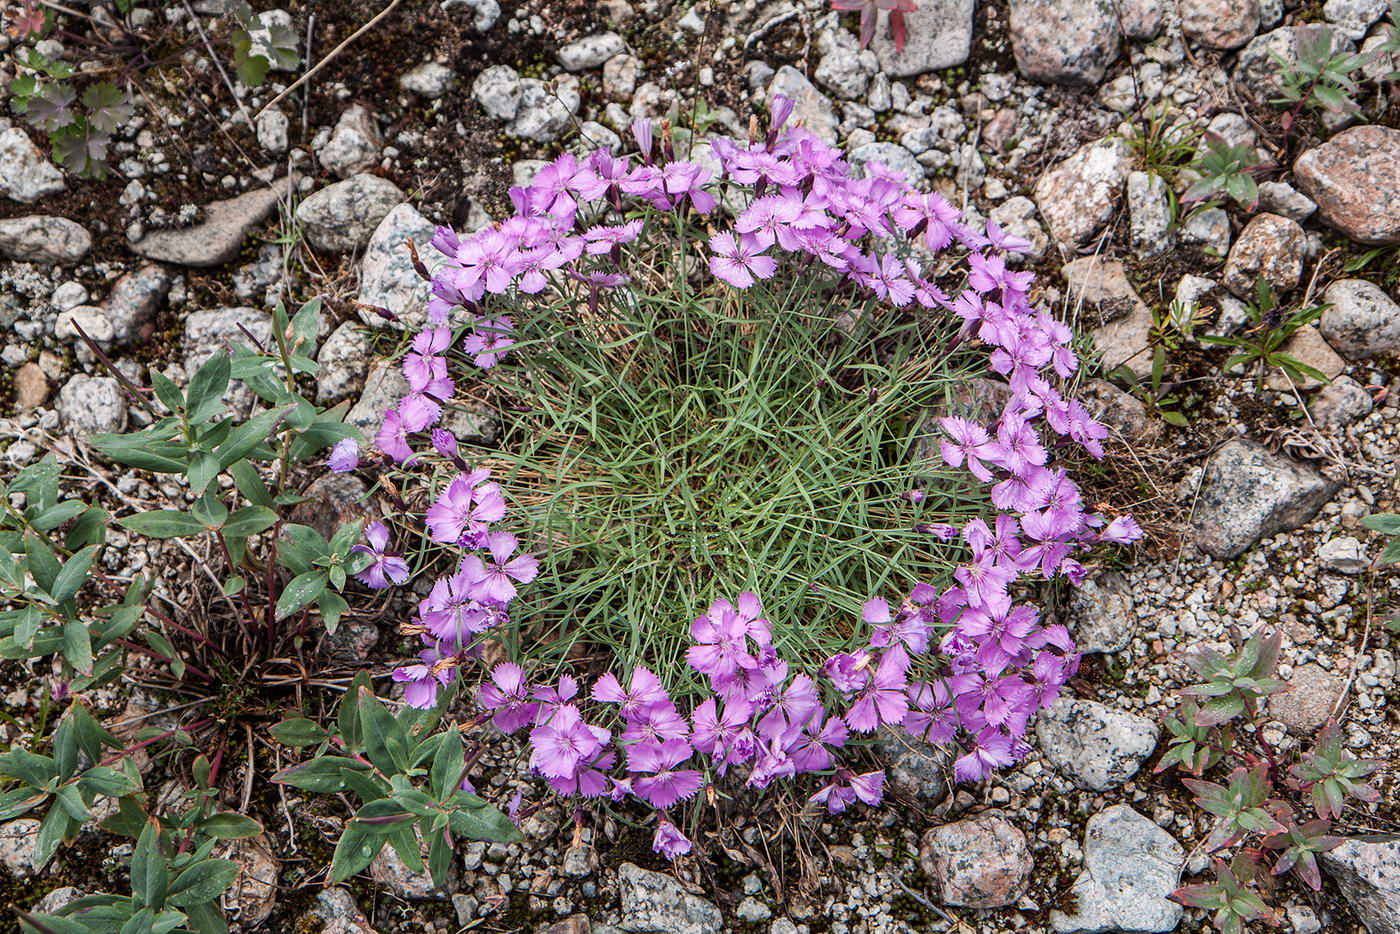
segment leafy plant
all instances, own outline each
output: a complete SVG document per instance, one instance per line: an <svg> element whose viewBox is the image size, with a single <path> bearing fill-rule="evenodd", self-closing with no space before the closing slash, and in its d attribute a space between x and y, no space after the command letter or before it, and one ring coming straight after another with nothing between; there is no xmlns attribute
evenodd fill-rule
<svg viewBox="0 0 1400 934"><path fill-rule="evenodd" d="M361 804L338 841L331 865L331 881L341 881L365 869L387 843L412 872L423 873L420 839L428 845L428 869L436 886L444 887L456 838L510 842L520 839L520 833L506 816L476 795L466 779L469 766L460 731L454 726L432 733L456 692L444 691L433 708L421 710L406 706L396 718L373 693L363 671L354 681L340 704L336 732L327 731L305 717L286 720L273 727L273 736L290 747L317 747L312 759L279 772L273 780L319 794L356 794Z"/></svg>
<svg viewBox="0 0 1400 934"><path fill-rule="evenodd" d="M230 10L240 27L231 33L230 39L233 49L233 62L239 80L248 87L260 86L272 67L293 68L301 61L297 49L297 37L293 31L273 18L268 11L254 14L247 0L236 0ZM255 35L261 40L258 51L253 50Z"/></svg>
<svg viewBox="0 0 1400 934"><path fill-rule="evenodd" d="M54 161L84 178L105 178L108 171L107 153L113 133L131 118L133 110L128 94L110 81L90 83L80 90L72 83L76 70L68 62L50 60L32 47L18 60L29 71L10 80L11 105L27 122L48 134Z"/></svg>
<svg viewBox="0 0 1400 934"><path fill-rule="evenodd" d="M1183 704L1166 722L1173 739L1157 770L1174 766L1194 775L1181 781L1194 794L1194 803L1216 819L1203 845L1210 852L1239 847L1232 864L1214 860L1215 882L1182 887L1170 897L1182 904L1211 910L1216 928L1226 934L1243 931L1249 921L1277 922L1258 890L1263 870L1275 876L1291 873L1315 891L1322 887L1317 855L1339 846L1343 838L1333 832L1348 797L1370 804L1380 799L1377 791L1363 782L1379 765L1355 758L1342 746L1340 726L1332 719L1319 734L1314 749L1290 765L1264 738L1259 703L1286 686L1274 676L1282 635L1260 629L1245 639L1232 632L1233 649L1225 654L1203 649L1191 658L1192 669L1205 680L1182 689ZM1230 769L1224 783L1202 779L1202 774L1229 760ZM1210 697L1204 708L1196 704L1197 697Z"/></svg>
<svg viewBox="0 0 1400 934"><path fill-rule="evenodd" d="M1187 121L1177 121L1168 103L1163 102L1160 106L1144 115L1137 131L1124 137L1126 143L1137 155L1143 170L1161 177L1170 183L1182 169L1191 165L1197 159L1197 146L1204 132Z"/></svg>
<svg viewBox="0 0 1400 934"><path fill-rule="evenodd" d="M1189 167L1201 177L1190 187L1181 199L1186 202L1204 201L1219 193L1225 193L1244 209L1252 211L1258 199L1258 190L1254 175L1263 168L1256 153L1247 146L1229 144L1224 138L1208 132L1204 137L1207 149Z"/></svg>
<svg viewBox="0 0 1400 934"><path fill-rule="evenodd" d="M1281 84L1279 96L1273 99L1273 103L1294 105L1281 121L1286 134L1291 133L1299 116L1305 108L1338 113L1352 112L1359 109L1352 97L1359 89L1352 75L1366 63L1368 57L1357 53L1333 52L1334 36L1332 28L1324 26L1306 26L1296 30L1296 60L1289 60L1271 50L1270 55L1279 69L1278 74Z"/></svg>
<svg viewBox="0 0 1400 934"><path fill-rule="evenodd" d="M1297 383L1312 379L1326 384L1331 380L1323 373L1280 349L1299 330L1319 319L1329 305L1323 304L1287 311L1280 306L1276 293L1264 277L1256 279L1256 298L1245 306L1249 324L1239 335L1201 335L1200 340L1204 343L1235 348L1236 352L1221 366L1228 371L1238 367L1259 369L1259 382L1270 367L1280 369Z"/></svg>

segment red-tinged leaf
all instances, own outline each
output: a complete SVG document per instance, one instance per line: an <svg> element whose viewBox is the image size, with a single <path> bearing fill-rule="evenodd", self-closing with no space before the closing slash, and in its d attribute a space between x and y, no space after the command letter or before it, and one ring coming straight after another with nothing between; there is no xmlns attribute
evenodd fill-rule
<svg viewBox="0 0 1400 934"><path fill-rule="evenodd" d="M899 11L895 11L890 14L890 24L891 32L895 47L897 53L902 52L906 37L906 25L903 12Z"/></svg>

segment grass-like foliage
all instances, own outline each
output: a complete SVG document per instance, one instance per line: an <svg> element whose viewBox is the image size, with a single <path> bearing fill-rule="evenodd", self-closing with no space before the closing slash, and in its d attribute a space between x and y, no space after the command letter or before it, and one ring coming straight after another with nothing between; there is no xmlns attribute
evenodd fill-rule
<svg viewBox="0 0 1400 934"><path fill-rule="evenodd" d="M491 372L507 422L505 488L518 498L541 560L541 578L515 606L516 635L537 659L562 659L576 646L610 649L626 668L639 663L695 679L682 660L696 610L727 594L761 589L784 654L814 662L848 646L861 607L872 593L906 591L921 580L947 580L955 565L956 550L928 534L927 523L965 520L982 500L965 477L919 456L931 409L944 406L970 362L948 353L957 329L853 297L828 273L736 291L711 278L695 285L680 273L687 257L658 249L641 258L632 286L608 291L595 311L575 297L531 304L515 320L520 334L533 335ZM937 491L911 502L916 485Z"/></svg>

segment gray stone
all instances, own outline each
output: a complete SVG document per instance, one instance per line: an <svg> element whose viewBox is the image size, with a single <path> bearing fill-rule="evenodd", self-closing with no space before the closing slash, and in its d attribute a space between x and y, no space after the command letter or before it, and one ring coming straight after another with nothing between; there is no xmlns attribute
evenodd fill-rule
<svg viewBox="0 0 1400 934"><path fill-rule="evenodd" d="M1108 67L1118 57L1120 29L1112 0L1011 0L1009 13L1012 48L1020 71L1029 79L1056 84L1095 85L1102 81Z"/></svg>
<svg viewBox="0 0 1400 934"><path fill-rule="evenodd" d="M1371 26L1384 15L1389 6L1389 0L1327 0L1322 9L1324 18L1350 39L1358 41L1364 37Z"/></svg>
<svg viewBox="0 0 1400 934"><path fill-rule="evenodd" d="M362 389L369 364L370 342L362 327L350 320L340 324L326 340L319 350L315 360L321 368L317 376L316 402L321 405L327 405L349 397Z"/></svg>
<svg viewBox="0 0 1400 934"><path fill-rule="evenodd" d="M581 38L560 48L557 53L556 58L560 65L570 72L577 72L590 70L600 66L613 57L623 53L627 50L626 43L620 35L614 32L605 32Z"/></svg>
<svg viewBox="0 0 1400 934"><path fill-rule="evenodd" d="M385 413L396 404L399 399L409 392L409 385L398 364L391 360L380 360L371 364L365 377L363 389L359 398L346 415L345 421L358 427L369 437L373 437L381 426Z"/></svg>
<svg viewBox="0 0 1400 934"><path fill-rule="evenodd" d="M905 13L906 37L902 50L897 51L888 27L887 14L881 13L870 47L879 58L880 70L892 78L908 77L962 65L970 56L975 0L921 0L917 10Z"/></svg>
<svg viewBox="0 0 1400 934"><path fill-rule="evenodd" d="M185 370L191 375L216 353L228 352L235 344L251 345L249 338L243 332L244 328L267 348L271 339L272 323L270 316L261 310L247 307L231 307L196 311L186 317L184 338Z"/></svg>
<svg viewBox="0 0 1400 934"><path fill-rule="evenodd" d="M1325 726L1346 687L1345 679L1314 664L1310 663L1295 668L1288 680L1289 690L1269 697L1265 700L1267 716L1283 723L1288 730L1298 736L1311 736Z"/></svg>
<svg viewBox="0 0 1400 934"><path fill-rule="evenodd" d="M1134 776L1142 764L1155 750L1158 727L1154 721L1137 715L1112 709L1098 702L1062 697L1035 719L1035 731L1042 753L1058 771L1080 788L1102 792L1121 786Z"/></svg>
<svg viewBox="0 0 1400 934"><path fill-rule="evenodd" d="M906 182L916 186L924 179L924 169L909 151L899 144L887 142L873 142L861 146L848 154L848 161L862 177L872 174L868 164L875 162L883 164L886 168L901 174Z"/></svg>
<svg viewBox="0 0 1400 934"><path fill-rule="evenodd" d="M1372 934L1400 934L1400 841L1370 842L1356 838L1345 840L1340 846L1321 855L1321 863L1325 871L1336 881L1349 905Z"/></svg>
<svg viewBox="0 0 1400 934"><path fill-rule="evenodd" d="M1309 410L1313 420L1321 428L1340 428L1362 419L1374 409L1374 402L1370 393L1358 382L1349 376L1341 375L1319 391L1312 401Z"/></svg>
<svg viewBox="0 0 1400 934"><path fill-rule="evenodd" d="M643 74L643 63L638 57L628 54L620 54L608 60L603 66L602 79L602 87L605 98L618 103L630 103Z"/></svg>
<svg viewBox="0 0 1400 934"><path fill-rule="evenodd" d="M240 870L235 882L223 899L226 907L237 912L236 916L241 926L252 927L265 922L276 906L279 887L280 865L273 855L274 845L265 832L254 837L240 839L229 844L226 851L215 853L222 858L228 858L238 863Z"/></svg>
<svg viewBox="0 0 1400 934"><path fill-rule="evenodd" d="M1181 241L1185 244L1199 247L1209 254L1223 258L1228 254L1231 241L1231 230L1229 216L1223 208L1214 207L1201 210L1192 211L1182 224L1180 230Z"/></svg>
<svg viewBox="0 0 1400 934"><path fill-rule="evenodd" d="M940 801L947 793L949 788L947 778L953 760L946 747L933 745L911 736L903 730L887 729L881 732L874 748L885 768L889 786L912 798L921 798L931 801Z"/></svg>
<svg viewBox="0 0 1400 934"><path fill-rule="evenodd" d="M750 896L743 899L735 912L736 916L742 921L753 924L772 918L772 912L768 905L756 897Z"/></svg>
<svg viewBox="0 0 1400 934"><path fill-rule="evenodd" d="M54 335L58 340L70 343L76 347L85 346L81 334L85 334L105 349L110 349L114 341L115 334L111 321L101 307L87 305L80 305L60 313L55 324Z"/></svg>
<svg viewBox="0 0 1400 934"><path fill-rule="evenodd" d="M514 119L520 104L523 88L519 74L508 65L492 65L479 73L473 83L472 90L473 96L486 113L498 120L507 121Z"/></svg>
<svg viewBox="0 0 1400 934"><path fill-rule="evenodd" d="M393 208L406 200L404 193L389 180L368 174L360 174L330 185L312 194L297 206L296 218L303 226L307 239L317 248L333 252L346 252L366 245L378 225Z"/></svg>
<svg viewBox="0 0 1400 934"><path fill-rule="evenodd" d="M114 339L119 343L131 342L144 335L144 331L154 320L157 310L171 288L171 276L165 268L157 264L145 264L137 270L119 278L102 304L111 323Z"/></svg>
<svg viewBox="0 0 1400 934"><path fill-rule="evenodd" d="M624 863L619 870L622 918L619 928L632 934L719 934L723 929L723 918L714 904L688 892L670 875L644 870L632 863Z"/></svg>
<svg viewBox="0 0 1400 934"><path fill-rule="evenodd" d="M413 240L420 260L432 273L448 259L429 244L436 228L410 204L403 203L394 208L380 221L366 247L362 268L358 301L362 304L385 308L401 318L397 324L362 308L358 311L362 321L373 327L398 327L418 331L426 324L426 303L429 297L429 284L416 272L406 241Z"/></svg>
<svg viewBox="0 0 1400 934"><path fill-rule="evenodd" d="M1222 284L1237 297L1246 298L1255 295L1257 278L1262 275L1278 293L1286 293L1298 286L1302 273L1306 249L1306 237L1297 222L1278 215L1265 213L1255 216L1242 231L1229 253L1222 277Z"/></svg>
<svg viewBox="0 0 1400 934"><path fill-rule="evenodd" d="M66 188L63 174L50 160L47 153L34 144L23 130L17 127L9 127L0 132L0 195L22 203L33 203L41 198L62 193Z"/></svg>
<svg viewBox="0 0 1400 934"><path fill-rule="evenodd" d="M438 62L428 61L417 66L402 76L399 81L400 87L427 100L436 100L451 91L458 83L458 75L454 70Z"/></svg>
<svg viewBox="0 0 1400 934"><path fill-rule="evenodd" d="M766 97L769 105L775 96L781 94L793 100L794 106L790 124L803 126L827 143L836 144L838 120L832 102L799 71L790 65L785 65L777 71L768 85Z"/></svg>
<svg viewBox="0 0 1400 934"><path fill-rule="evenodd" d="M311 912L324 923L319 934L376 934L376 932L348 890L340 887L330 887L317 894L316 904Z"/></svg>
<svg viewBox="0 0 1400 934"><path fill-rule="evenodd" d="M837 96L846 100L858 100L865 96L871 79L879 70L879 61L874 52L867 49L835 48L822 56L814 72L816 82Z"/></svg>
<svg viewBox="0 0 1400 934"><path fill-rule="evenodd" d="M231 199L212 202L204 206L204 219L193 226L152 231L129 245L133 251L149 259L194 267L209 267L222 265L236 259L246 235L263 222L275 209L279 198L287 191L288 183L286 178L278 180L272 187L255 189Z"/></svg>
<svg viewBox="0 0 1400 934"><path fill-rule="evenodd" d="M548 83L530 78L522 79L520 101L514 119L506 130L513 136L542 143L551 142L561 137L573 124L573 115L577 113L581 102L577 78L566 73Z"/></svg>
<svg viewBox="0 0 1400 934"><path fill-rule="evenodd" d="M414 872L401 859L393 846L384 846L368 867L372 879L400 898L415 901L442 897L455 891L460 883L455 860L451 862L443 890L437 889L427 871ZM426 847L422 857L426 865Z"/></svg>
<svg viewBox="0 0 1400 934"><path fill-rule="evenodd" d="M1329 345L1315 325L1309 324L1299 329L1279 348L1279 352L1291 357L1323 374L1325 381L1308 374L1301 374L1297 377L1287 374L1280 368L1272 368L1269 372L1265 384L1266 388L1280 392L1317 389L1341 375L1346 368L1346 362Z"/></svg>
<svg viewBox="0 0 1400 934"><path fill-rule="evenodd" d="M1161 827L1126 804L1118 804L1093 815L1087 822L1083 847L1085 867L1070 890L1077 910L1072 914L1052 909L1050 922L1057 934L1103 934L1107 932L1167 932L1175 930L1183 915L1183 907L1167 898L1178 886L1185 852L1181 844Z"/></svg>
<svg viewBox="0 0 1400 934"><path fill-rule="evenodd" d="M1213 116L1207 126L1207 135L1218 137L1229 146L1239 146L1256 151L1258 143L1257 131L1246 117L1233 111L1226 111ZM1203 156L1208 150L1207 137L1202 137L1197 149Z"/></svg>
<svg viewBox="0 0 1400 934"><path fill-rule="evenodd" d="M20 818L0 825L0 862L17 878L25 878L35 870L34 860L40 821L32 818Z"/></svg>
<svg viewBox="0 0 1400 934"><path fill-rule="evenodd" d="M60 284L50 295L50 305L56 310L60 312L87 302L89 295L85 287L79 282L75 280L70 280Z"/></svg>
<svg viewBox="0 0 1400 934"><path fill-rule="evenodd" d="M989 219L996 222L1004 232L1021 238L1029 243L1030 247L1025 254L1010 254L1010 262L1034 262L1043 257L1049 245L1049 238L1037 217L1037 210L1033 201L1025 196L1018 195L1009 198L990 212Z"/></svg>
<svg viewBox="0 0 1400 934"><path fill-rule="evenodd" d="M1286 182L1280 181L1272 181L1258 184L1259 208L1263 211L1286 217L1300 224L1317 211L1317 205Z"/></svg>
<svg viewBox="0 0 1400 934"><path fill-rule="evenodd" d="M1121 13L1123 30L1128 38L1136 40L1150 40L1157 36L1164 24L1166 17L1166 6L1169 0L1126 0L1121 5Z"/></svg>
<svg viewBox="0 0 1400 934"><path fill-rule="evenodd" d="M1183 32L1200 43L1214 49L1225 50L1238 48L1253 38L1259 26L1259 9L1257 3L1238 0L1178 0L1178 8Z"/></svg>
<svg viewBox="0 0 1400 934"><path fill-rule="evenodd" d="M64 886L48 892L34 907L33 912L37 914L53 914L75 901L84 896L83 892L74 886Z"/></svg>
<svg viewBox="0 0 1400 934"><path fill-rule="evenodd" d="M498 0L442 0L440 8L451 14L469 17L473 29L478 32L487 32L497 23L501 12Z"/></svg>
<svg viewBox="0 0 1400 934"><path fill-rule="evenodd" d="M1237 439L1226 443L1211 457L1201 484L1194 517L1194 538L1200 548L1217 559L1231 559L1242 553L1262 538L1299 527L1311 519L1336 492L1336 485L1313 470L1272 452L1251 440Z"/></svg>
<svg viewBox="0 0 1400 934"><path fill-rule="evenodd" d="M354 104L343 112L327 142L320 149L317 154L322 164L339 178L345 179L374 168L379 161L382 144L373 116L368 109L359 104Z"/></svg>
<svg viewBox="0 0 1400 934"><path fill-rule="evenodd" d="M92 237L83 226L67 218L48 215L30 215L0 220L0 255L12 260L48 265L72 265L80 261L91 248Z"/></svg>
<svg viewBox="0 0 1400 934"><path fill-rule="evenodd" d="M68 434L82 438L97 433L118 433L125 429L127 422L127 399L117 380L111 377L92 377L77 373L60 390L54 405Z"/></svg>
<svg viewBox="0 0 1400 934"><path fill-rule="evenodd" d="M960 821L933 828L925 832L920 846L920 865L931 880L941 902L951 906L985 909L1014 905L1024 893L1029 883L1033 862L1024 833L997 811L991 810Z"/></svg>
<svg viewBox="0 0 1400 934"><path fill-rule="evenodd" d="M1353 575L1364 573L1370 565L1364 546L1358 539L1350 536L1342 536L1328 540L1317 549L1317 560L1323 568L1345 574Z"/></svg>
<svg viewBox="0 0 1400 934"><path fill-rule="evenodd" d="M1349 359L1362 360L1400 350L1400 306L1380 287L1366 280L1347 279L1334 282L1324 291L1323 300L1331 306L1324 311L1319 323L1320 332L1334 348Z"/></svg>
<svg viewBox="0 0 1400 934"><path fill-rule="evenodd" d="M1128 281L1122 263L1117 261L1106 261L1096 256L1085 256L1068 263L1061 269L1068 287L1070 307L1078 308L1087 306L1106 322L1091 331L1093 346L1106 373L1124 365L1141 379L1151 374L1151 355L1149 351L1153 322L1151 311Z"/></svg>
<svg viewBox="0 0 1400 934"><path fill-rule="evenodd" d="M260 113L256 122L256 136L263 149L274 154L281 154L287 150L289 143L288 136L289 122L285 113L277 107L271 107Z"/></svg>
<svg viewBox="0 0 1400 934"><path fill-rule="evenodd" d="M1124 649L1131 639L1136 619L1131 590L1123 576L1116 572L1106 572L1072 590L1070 604L1075 641L1081 653L1111 653Z"/></svg>
<svg viewBox="0 0 1400 934"><path fill-rule="evenodd" d="M1172 229L1172 210L1166 183L1159 175L1137 171L1129 173L1127 181L1127 201L1130 219L1130 243L1136 253L1145 258L1155 257L1171 248L1175 244Z"/></svg>
<svg viewBox="0 0 1400 934"><path fill-rule="evenodd" d="M1034 188L1034 200L1054 239L1063 245L1074 246L1085 243L1097 234L1112 217L1121 200L1122 190L1133 161L1132 151L1122 139L1107 138L1086 145L1042 175Z"/></svg>

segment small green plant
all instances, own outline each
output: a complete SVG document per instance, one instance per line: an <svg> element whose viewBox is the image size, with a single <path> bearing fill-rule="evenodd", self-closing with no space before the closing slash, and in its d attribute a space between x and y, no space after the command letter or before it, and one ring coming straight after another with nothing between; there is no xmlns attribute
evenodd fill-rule
<svg viewBox="0 0 1400 934"><path fill-rule="evenodd" d="M1197 806L1216 819L1203 845L1210 854L1236 847L1232 863L1214 859L1214 882L1184 886L1170 896L1181 904L1211 911L1215 927L1224 934L1240 934L1251 920L1277 925L1277 916L1262 897L1264 875L1292 874L1314 891L1322 888L1317 856L1344 842L1333 832L1349 798L1368 804L1379 800L1379 793L1364 781L1378 768L1378 763L1354 758L1342 744L1340 727L1331 719L1319 734L1314 749L1291 764L1265 739L1260 707L1265 699L1288 688L1275 674L1283 634L1259 629L1247 638L1231 630L1232 649L1224 654L1204 649L1188 661L1201 680L1181 690L1182 706L1165 720L1173 740L1157 767L1158 773L1172 767L1192 774L1183 780ZM1223 783L1203 778L1208 771L1229 764Z"/></svg>
<svg viewBox="0 0 1400 934"><path fill-rule="evenodd" d="M1374 56L1379 59L1400 54L1400 0L1392 0L1389 13L1389 22L1385 26L1384 40L1373 50ZM1392 70L1379 76L1378 82L1382 84L1389 84L1400 81L1400 70Z"/></svg>
<svg viewBox="0 0 1400 934"><path fill-rule="evenodd" d="M1359 107L1353 99L1359 87L1353 76L1368 60L1368 56L1346 52L1333 52L1334 36L1332 29L1323 25L1298 28L1296 36L1296 61L1291 61L1275 52L1269 52L1279 69L1278 75L1281 83L1279 95L1271 102L1293 106L1281 119L1286 139L1293 131L1297 121L1306 108L1338 114L1358 111Z"/></svg>
<svg viewBox="0 0 1400 934"><path fill-rule="evenodd" d="M1158 175L1170 183L1182 169L1190 165L1196 159L1197 145L1204 132L1185 121L1176 121L1168 103L1164 102L1158 107L1143 116L1141 126L1132 134L1124 137L1125 141L1136 154L1144 171Z"/></svg>
<svg viewBox="0 0 1400 934"><path fill-rule="evenodd" d="M74 81L75 68L67 62L51 60L32 48L16 58L27 71L10 81L11 107L30 124L48 134L54 161L78 175L88 178L105 178L108 171L107 154L113 133L132 116L133 110L128 94L110 81L90 83L80 89Z"/></svg>
<svg viewBox="0 0 1400 934"><path fill-rule="evenodd" d="M1261 385L1264 374L1271 368L1282 370L1293 382L1303 382L1310 379L1326 383L1331 382L1325 374L1280 349L1297 331L1317 320L1330 305L1323 304L1287 311L1281 306L1271 285L1261 275L1256 281L1256 295L1253 301L1245 304L1249 323L1241 333L1232 335L1201 335L1200 340L1204 343L1235 348L1235 352L1221 367L1227 371L1240 367L1258 370L1258 381Z"/></svg>
<svg viewBox="0 0 1400 934"><path fill-rule="evenodd" d="M454 848L454 835L469 839L507 842L519 839L519 832L506 816L476 795L466 780L470 762L456 726L432 733L455 695L455 690L443 691L434 707L422 711L406 706L396 718L372 693L368 676L361 671L341 701L334 733L303 717L286 720L273 727L272 735L286 746L316 748L313 757L274 776L275 781L324 795L354 793L362 802L337 844L331 864L331 881L342 881L365 869L387 843L411 871L421 873L424 868L419 839L428 845L428 870L436 885L444 887Z"/></svg>
<svg viewBox="0 0 1400 934"><path fill-rule="evenodd" d="M233 49L233 62L239 80L248 87L260 86L273 65L285 68L294 68L300 60L297 50L297 37L292 30L271 18L268 12L254 14L246 0L237 0L230 9L240 28L231 33L230 39ZM254 50L254 33L264 34L258 52Z"/></svg>
<svg viewBox="0 0 1400 934"><path fill-rule="evenodd" d="M1255 151L1246 146L1230 144L1218 135L1207 133L1204 137L1207 149L1189 167L1201 177L1193 184L1182 197L1183 202L1200 202L1220 193L1226 194L1244 209L1252 211L1258 199L1258 188L1253 174L1262 168Z"/></svg>

